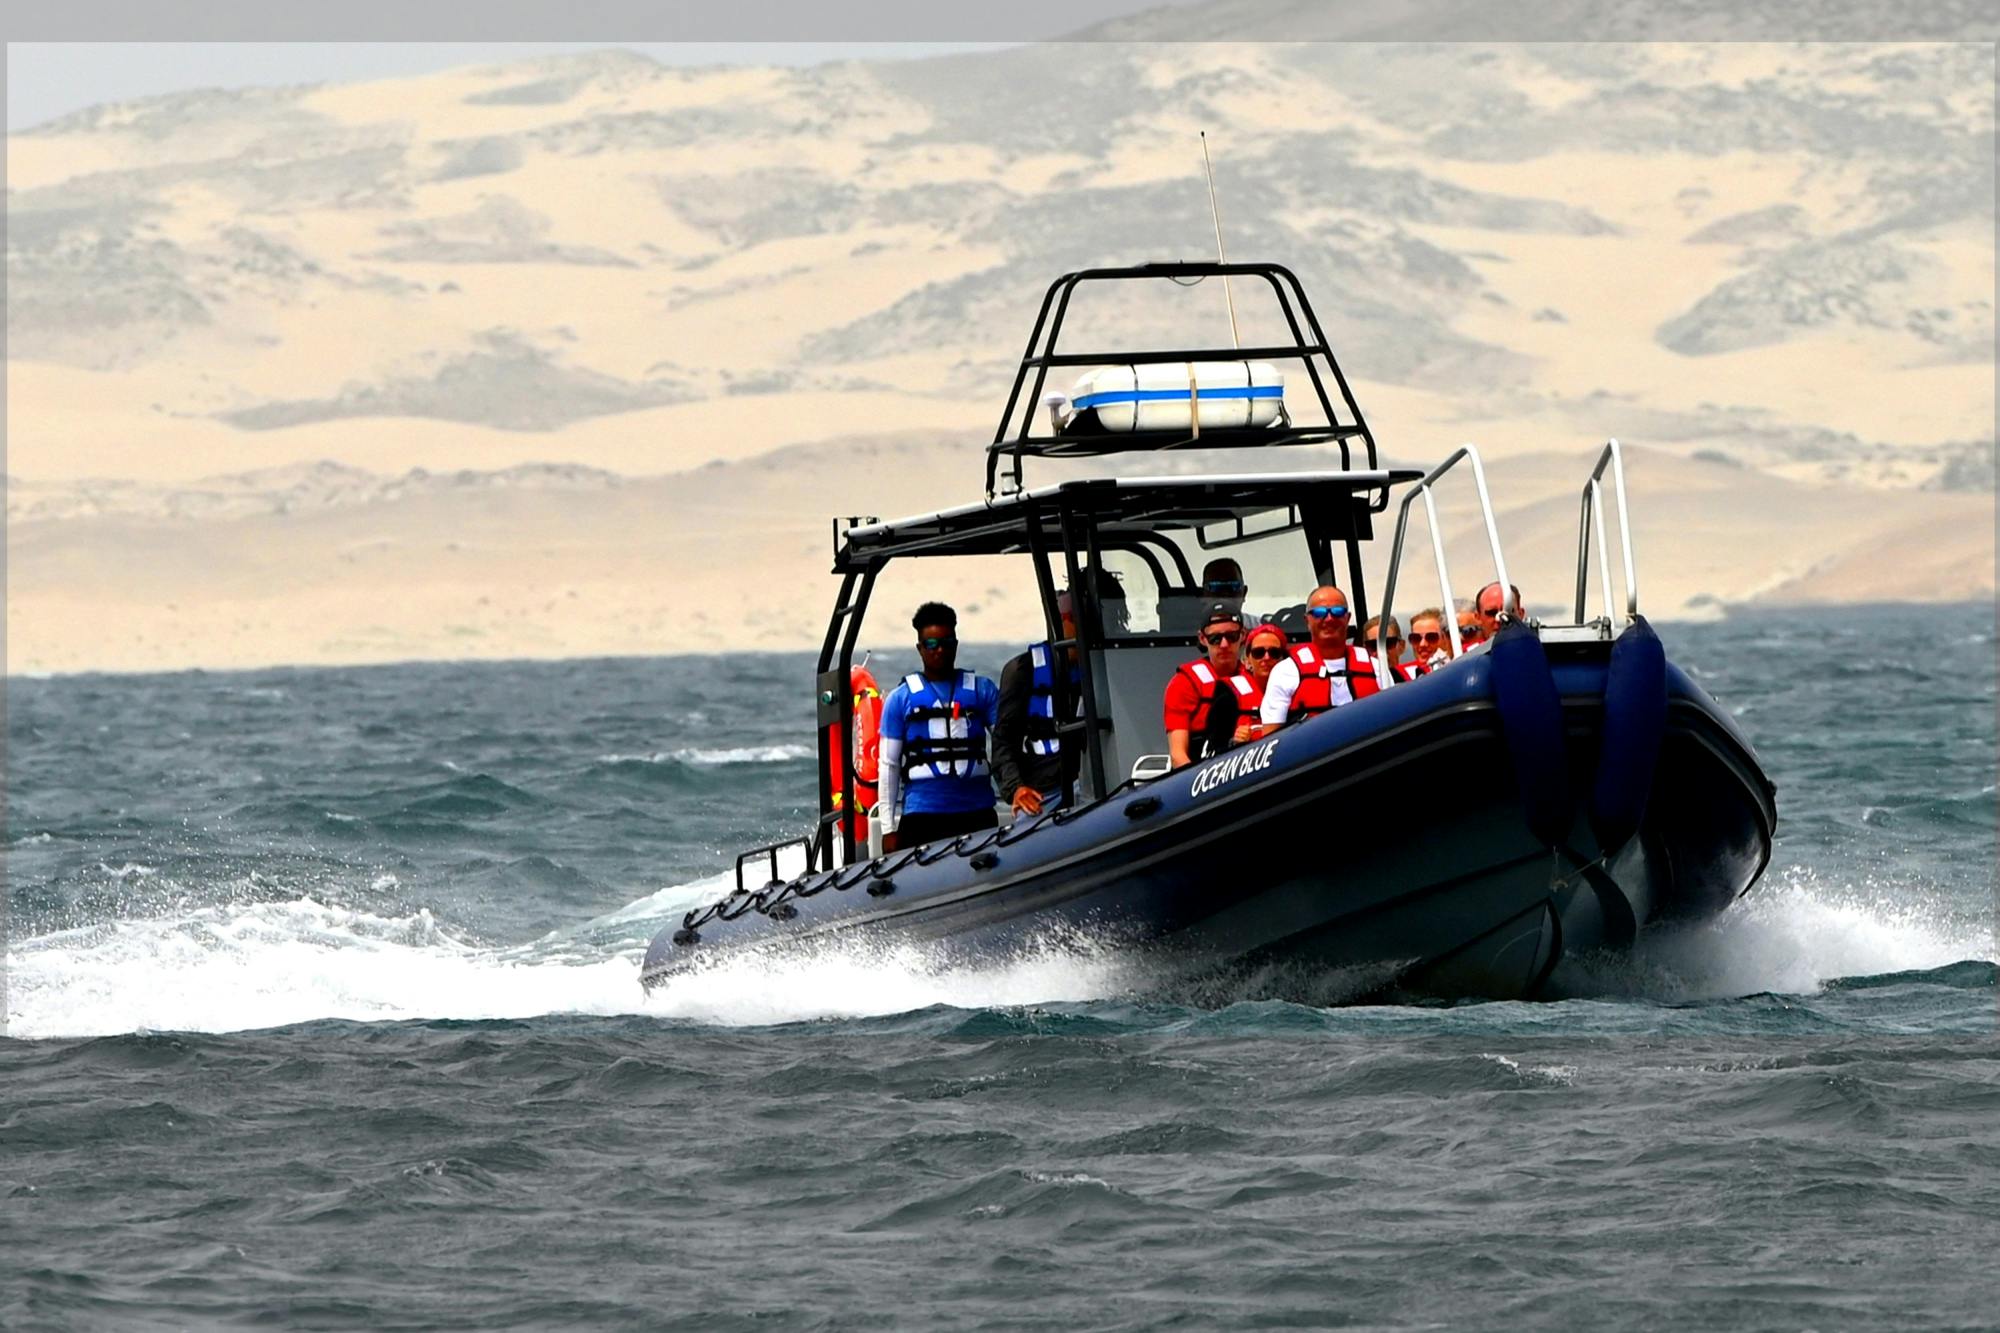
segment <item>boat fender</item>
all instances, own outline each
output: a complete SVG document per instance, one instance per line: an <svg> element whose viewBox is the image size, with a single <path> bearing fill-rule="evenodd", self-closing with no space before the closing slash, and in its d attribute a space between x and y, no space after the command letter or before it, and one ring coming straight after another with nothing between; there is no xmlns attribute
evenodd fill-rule
<svg viewBox="0 0 2000 1333"><path fill-rule="evenodd" d="M1570 788L1561 701L1540 637L1527 625L1518 621L1507 624L1491 642L1489 675L1528 830L1536 840L1553 849L1569 831L1575 807Z"/></svg>
<svg viewBox="0 0 2000 1333"><path fill-rule="evenodd" d="M1662 642L1644 618L1637 616L1612 645L1604 689L1603 741L1590 794L1589 819L1600 848L1609 855L1625 845L1640 827L1654 780L1666 722L1667 700L1665 657Z"/></svg>

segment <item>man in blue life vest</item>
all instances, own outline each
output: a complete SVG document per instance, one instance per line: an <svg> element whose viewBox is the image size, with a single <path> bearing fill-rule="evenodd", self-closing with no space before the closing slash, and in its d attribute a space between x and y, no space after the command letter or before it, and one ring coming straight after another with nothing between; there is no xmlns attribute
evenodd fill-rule
<svg viewBox="0 0 2000 1333"><path fill-rule="evenodd" d="M998 790L1018 815L1031 816L1059 807L1078 774L1080 746L1074 735L1067 740L1058 733L1055 706L1057 671L1062 669L1067 679L1066 696L1073 716L1081 684L1074 647L1058 653L1046 640L1007 661L1000 674L992 760ZM1062 638L1074 640L1078 632L1071 595L1066 589L1057 599Z"/></svg>
<svg viewBox="0 0 2000 1333"><path fill-rule="evenodd" d="M919 607L912 621L923 669L904 678L885 700L880 726L880 774L877 818L884 822L883 850L911 847L998 825L987 761L987 736L997 721L998 691L994 682L957 668L956 612L942 603L930 602Z"/></svg>

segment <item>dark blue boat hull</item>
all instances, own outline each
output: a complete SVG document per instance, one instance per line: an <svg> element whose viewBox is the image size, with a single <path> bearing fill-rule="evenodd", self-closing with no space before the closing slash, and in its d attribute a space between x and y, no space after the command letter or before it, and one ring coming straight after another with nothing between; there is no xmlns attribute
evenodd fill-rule
<svg viewBox="0 0 2000 1333"><path fill-rule="evenodd" d="M741 950L788 950L860 939L927 943L949 961L1005 958L1080 941L1132 951L1165 987L1220 981L1236 995L1247 972L1270 994L1313 999L1385 988L1442 996L1528 997L1539 992L1566 953L1629 947L1648 923L1713 917L1747 889L1766 868L1775 821L1772 787L1735 725L1690 678L1666 665L1664 720L1648 722L1613 686L1614 738L1650 726L1653 746L1624 740L1605 754L1610 644L1582 643L1542 646L1526 636L1553 694L1526 705L1495 654L1484 654L1076 811L736 896L659 934L641 973L647 987ZM1646 773L1610 771L1636 750ZM1599 808L1608 800L1630 816L1622 825ZM1522 740L1525 714L1538 735Z"/></svg>

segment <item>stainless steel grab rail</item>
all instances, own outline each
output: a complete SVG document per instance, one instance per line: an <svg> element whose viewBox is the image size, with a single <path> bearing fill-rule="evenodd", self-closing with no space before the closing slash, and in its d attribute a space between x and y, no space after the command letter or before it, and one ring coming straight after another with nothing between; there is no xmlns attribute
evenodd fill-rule
<svg viewBox="0 0 2000 1333"><path fill-rule="evenodd" d="M1580 626L1585 620L1592 537L1594 531L1602 593L1603 614L1608 621L1613 614L1613 586L1604 524L1601 480L1608 464L1612 470L1619 528L1628 620L1638 615L1638 592L1621 447L1617 439L1610 438L1600 453L1592 471L1582 489L1575 596L1575 619Z"/></svg>
<svg viewBox="0 0 2000 1333"><path fill-rule="evenodd" d="M1440 591L1440 600L1455 659L1463 650L1432 490L1435 483L1463 459L1470 462L1497 578L1506 599L1512 599L1504 590L1511 589L1480 457L1475 446L1467 442L1414 485L1405 496L1400 507L1379 620L1385 627L1393 614L1393 601L1405 539L1410 506L1420 496L1424 499ZM1378 685L1387 689L1392 683L1391 666L1386 653L1374 653ZM1620 490L1621 508L1623 495L1621 471ZM1386 627L1381 638L1386 642Z"/></svg>

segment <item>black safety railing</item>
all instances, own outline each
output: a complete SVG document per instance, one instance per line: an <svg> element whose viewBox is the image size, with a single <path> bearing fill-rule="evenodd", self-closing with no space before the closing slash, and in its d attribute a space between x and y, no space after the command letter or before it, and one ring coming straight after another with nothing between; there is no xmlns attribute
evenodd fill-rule
<svg viewBox="0 0 2000 1333"><path fill-rule="evenodd" d="M1299 279L1283 266L1266 263L1175 262L1076 271L1057 279L1046 292L988 453L985 482L988 499L1025 490L1023 461L1027 456L1074 457L1125 451L1333 444L1340 448L1343 470L1353 467L1350 440L1362 441L1369 470L1378 467L1376 444ZM1323 422L1295 425L1287 409L1273 426L1202 428L1198 422L1188 431L1133 431L1091 435L1036 434L1036 415L1052 368L1254 360L1297 361L1305 367ZM1269 285L1293 342L1248 347L1222 346L1065 351L1057 349L1072 296L1083 283L1165 279L1188 286L1210 277L1258 278ZM1387 508L1387 487L1372 498L1375 513ZM1339 395L1345 413L1336 410L1328 380Z"/></svg>

